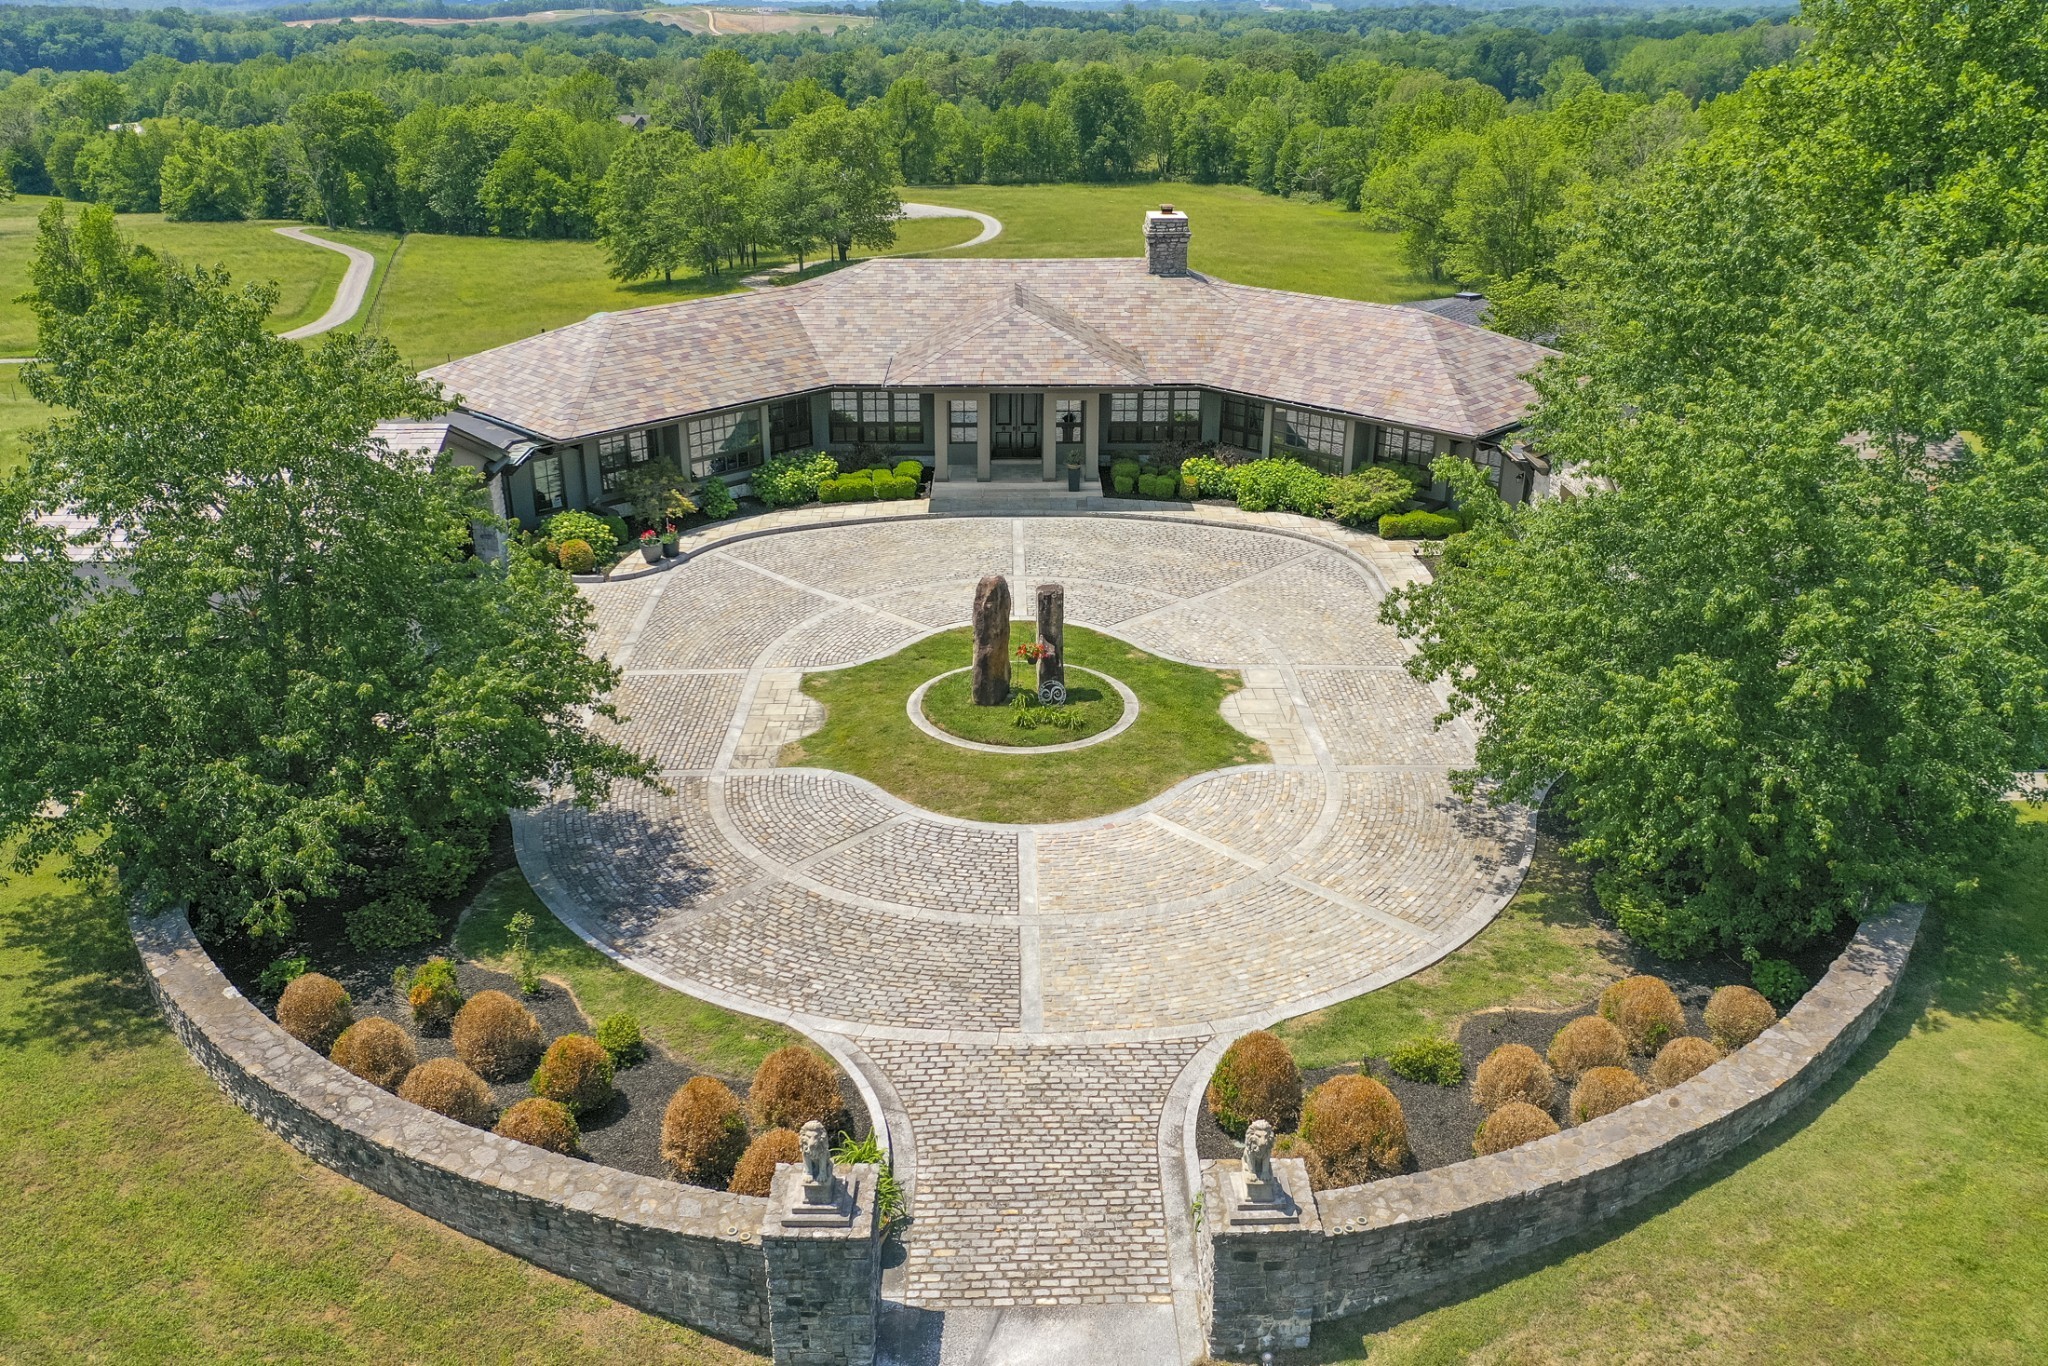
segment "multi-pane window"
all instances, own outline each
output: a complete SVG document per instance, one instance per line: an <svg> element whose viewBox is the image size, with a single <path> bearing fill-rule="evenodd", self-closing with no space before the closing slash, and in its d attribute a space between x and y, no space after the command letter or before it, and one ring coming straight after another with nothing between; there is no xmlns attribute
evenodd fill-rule
<svg viewBox="0 0 2048 1366"><path fill-rule="evenodd" d="M695 478L747 470L760 464L762 459L758 413L755 409L743 409L691 420L685 425L690 471Z"/></svg>
<svg viewBox="0 0 2048 1366"><path fill-rule="evenodd" d="M1261 450L1264 436L1265 405L1257 400L1231 396L1223 398L1219 439L1223 444L1250 451Z"/></svg>
<svg viewBox="0 0 2048 1366"><path fill-rule="evenodd" d="M558 452L536 457L532 463L536 515L543 516L566 509L561 456Z"/></svg>
<svg viewBox="0 0 2048 1366"><path fill-rule="evenodd" d="M830 395L830 440L836 444L922 445L925 441L921 396L914 392L893 392L881 390L832 391Z"/></svg>
<svg viewBox="0 0 2048 1366"><path fill-rule="evenodd" d="M647 430L617 433L597 438L601 491L608 494L618 491L632 467L644 463L653 453Z"/></svg>
<svg viewBox="0 0 2048 1366"><path fill-rule="evenodd" d="M1275 412L1274 445L1306 463L1330 473L1341 473L1346 451L1348 420L1294 409L1277 408Z"/></svg>
<svg viewBox="0 0 2048 1366"><path fill-rule="evenodd" d="M1198 390L1173 389L1111 393L1109 403L1107 439L1111 444L1127 445L1134 444L1192 443L1200 440L1200 394Z"/></svg>
<svg viewBox="0 0 2048 1366"><path fill-rule="evenodd" d="M979 411L978 401L970 398L952 398L948 401L948 440L950 444L973 445L978 443Z"/></svg>
<svg viewBox="0 0 2048 1366"><path fill-rule="evenodd" d="M1500 489L1502 485L1504 458L1502 450L1498 445L1482 444L1477 447L1476 463L1487 470L1491 482L1496 489Z"/></svg>
<svg viewBox="0 0 2048 1366"><path fill-rule="evenodd" d="M1079 444L1085 440L1084 411L1084 399L1055 399L1053 423L1056 442L1064 444Z"/></svg>
<svg viewBox="0 0 2048 1366"><path fill-rule="evenodd" d="M770 439L771 453L778 454L786 451L807 449L813 446L813 425L811 401L806 396L778 402L770 406Z"/></svg>
<svg viewBox="0 0 2048 1366"><path fill-rule="evenodd" d="M1425 468L1435 456L1435 437L1429 433L1418 430L1387 426L1380 429L1378 459L1383 462L1401 463Z"/></svg>

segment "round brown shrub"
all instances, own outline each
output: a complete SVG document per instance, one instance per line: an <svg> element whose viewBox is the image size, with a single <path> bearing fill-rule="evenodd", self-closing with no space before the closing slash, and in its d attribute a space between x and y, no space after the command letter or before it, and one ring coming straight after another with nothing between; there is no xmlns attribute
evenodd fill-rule
<svg viewBox="0 0 2048 1366"><path fill-rule="evenodd" d="M549 1047L530 1081L535 1096L560 1102L579 1116L602 1108L614 1097L614 1068L609 1053L592 1037L581 1033L559 1036Z"/></svg>
<svg viewBox="0 0 2048 1366"><path fill-rule="evenodd" d="M1612 1112L1647 1096L1650 1092L1643 1081L1631 1071L1622 1066L1598 1066L1590 1069L1581 1077L1570 1098L1570 1111L1574 1122L1582 1124Z"/></svg>
<svg viewBox="0 0 2048 1366"><path fill-rule="evenodd" d="M1548 1061L1558 1075L1572 1079L1595 1067L1623 1065L1627 1056L1627 1044L1619 1029L1606 1019L1596 1015L1582 1017L1569 1022L1554 1036L1548 1051Z"/></svg>
<svg viewBox="0 0 2048 1366"><path fill-rule="evenodd" d="M529 1070L541 1052L542 1038L539 1023L525 1007L504 992L487 989L476 994L457 1011L450 1034L455 1053L464 1063L488 1080L505 1080Z"/></svg>
<svg viewBox="0 0 2048 1366"><path fill-rule="evenodd" d="M1547 1105L1554 1091L1555 1079L1551 1068L1532 1047L1511 1042L1492 1050L1474 1074L1473 1101L1483 1111L1490 1114L1508 1103L1520 1102L1539 1109Z"/></svg>
<svg viewBox="0 0 2048 1366"><path fill-rule="evenodd" d="M1559 1132L1559 1126L1548 1113L1534 1105L1520 1101L1508 1101L1488 1115L1478 1127L1473 1144L1474 1155L1483 1156L1504 1151Z"/></svg>
<svg viewBox="0 0 2048 1366"><path fill-rule="evenodd" d="M753 1141L745 1150L734 1170L728 1189L732 1193L766 1197L769 1193L778 1164L802 1162L802 1155L798 1133L786 1128L771 1128Z"/></svg>
<svg viewBox="0 0 2048 1366"><path fill-rule="evenodd" d="M488 1128L496 1111L488 1085L469 1068L455 1058L431 1058L410 1070L397 1090L401 1098L471 1127Z"/></svg>
<svg viewBox="0 0 2048 1366"><path fill-rule="evenodd" d="M1668 1089L1700 1073L1720 1059L1722 1053L1711 1041L1691 1036L1680 1036L1667 1043L1658 1053L1651 1067L1651 1082L1658 1089Z"/></svg>
<svg viewBox="0 0 2048 1366"><path fill-rule="evenodd" d="M1732 1050L1745 1046L1776 1021L1776 1011L1768 999L1749 986L1730 985L1716 989L1705 1008L1704 1019L1710 1032L1723 1049Z"/></svg>
<svg viewBox="0 0 2048 1366"><path fill-rule="evenodd" d="M1654 976L1637 975L1611 985L1601 996L1599 1014L1617 1026L1633 1051L1640 1053L1654 1053L1666 1041L1683 1033L1685 1022L1682 1008L1675 994L1666 982Z"/></svg>
<svg viewBox="0 0 2048 1366"><path fill-rule="evenodd" d="M747 1145L747 1125L738 1099L729 1088L713 1077L695 1076L674 1093L664 1113L660 1144L661 1156L679 1176L725 1180Z"/></svg>
<svg viewBox="0 0 2048 1366"><path fill-rule="evenodd" d="M352 1003L346 990L333 978L317 973L304 973L291 981L280 995L276 1009L276 1021L288 1034L316 1051L327 1053L341 1033L353 1022Z"/></svg>
<svg viewBox="0 0 2048 1366"><path fill-rule="evenodd" d="M1320 1191L1334 1184L1330 1181L1327 1168L1318 1154L1297 1134L1279 1134L1274 1143L1272 1155L1277 1158L1294 1158L1303 1162L1310 1179L1311 1189Z"/></svg>
<svg viewBox="0 0 2048 1366"><path fill-rule="evenodd" d="M1285 1044L1269 1030L1248 1033L1231 1044L1216 1067L1206 1093L1206 1103L1218 1126L1233 1137L1240 1137L1252 1121L1265 1118L1278 1131L1293 1129L1300 1113L1303 1091L1300 1072Z"/></svg>
<svg viewBox="0 0 2048 1366"><path fill-rule="evenodd" d="M530 1098L516 1103L504 1112L493 1131L499 1135L562 1155L573 1156L579 1153L580 1132L574 1116L567 1107L557 1102L541 1098Z"/></svg>
<svg viewBox="0 0 2048 1366"><path fill-rule="evenodd" d="M1322 1159L1332 1183L1353 1184L1364 1181L1371 1170L1396 1171L1405 1160L1408 1150L1405 1120L1398 1099L1379 1081L1359 1074L1346 1074L1329 1079L1309 1094L1303 1106L1300 1134Z"/></svg>
<svg viewBox="0 0 2048 1366"><path fill-rule="evenodd" d="M756 1127L764 1130L784 1128L794 1131L813 1119L832 1129L845 1108L832 1069L818 1055L800 1046L789 1046L770 1054L757 1069L750 1087L748 1101L750 1115Z"/></svg>
<svg viewBox="0 0 2048 1366"><path fill-rule="evenodd" d="M412 1040L401 1027L386 1018L372 1016L350 1025L336 1041L330 1056L333 1061L355 1075L385 1090L394 1090L417 1064L417 1053Z"/></svg>

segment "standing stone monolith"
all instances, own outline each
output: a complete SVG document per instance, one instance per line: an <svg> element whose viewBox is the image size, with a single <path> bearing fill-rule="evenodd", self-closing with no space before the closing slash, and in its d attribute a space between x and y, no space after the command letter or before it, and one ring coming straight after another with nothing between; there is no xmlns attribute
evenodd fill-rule
<svg viewBox="0 0 2048 1366"><path fill-rule="evenodd" d="M1009 644L1011 597L1007 581L1000 575L989 575L980 580L975 594L973 618L974 628L973 699L976 706L1002 706L1008 704L1010 667Z"/></svg>
<svg viewBox="0 0 2048 1366"><path fill-rule="evenodd" d="M1065 682L1063 634L1064 616L1064 588L1058 584L1040 584L1035 589L1037 633L1038 641L1049 648L1049 652L1038 660L1036 680L1040 698L1046 697L1048 683L1058 683L1063 691Z"/></svg>

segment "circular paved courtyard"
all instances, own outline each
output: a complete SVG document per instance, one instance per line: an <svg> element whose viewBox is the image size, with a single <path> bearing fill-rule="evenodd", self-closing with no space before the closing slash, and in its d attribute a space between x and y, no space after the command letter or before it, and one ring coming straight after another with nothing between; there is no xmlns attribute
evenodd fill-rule
<svg viewBox="0 0 2048 1366"><path fill-rule="evenodd" d="M1236 1034L1406 976L1465 940L1496 913L1519 879L1531 836L1527 812L1460 803L1446 773L1472 759L1464 724L1432 728L1439 701L1400 667L1401 645L1376 619L1383 588L1368 565L1328 545L1272 533L1146 517L904 518L729 541L662 575L590 587L601 650L623 668L618 736L658 761L672 795L627 787L594 812L559 802L520 822L521 857L544 896L580 930L636 968L693 994L794 1023L842 1059L877 1100L914 1200L900 1295L916 1306L1170 1302L1193 1293L1186 1119L1217 1053ZM1269 746L1272 763L1200 774L1136 808L1088 822L1035 826L983 825L926 813L845 774L775 766L778 751L822 720L799 686L803 672L872 660L967 619L976 580L1004 573L1023 604L1037 582L1064 583L1068 619L1180 661L1239 670L1245 686L1224 705L1229 720Z"/></svg>

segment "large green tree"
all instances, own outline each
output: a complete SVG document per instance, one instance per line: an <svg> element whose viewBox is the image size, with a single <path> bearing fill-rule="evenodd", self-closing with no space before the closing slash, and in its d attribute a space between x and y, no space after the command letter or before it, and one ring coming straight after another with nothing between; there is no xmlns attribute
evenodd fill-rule
<svg viewBox="0 0 2048 1366"><path fill-rule="evenodd" d="M591 797L647 765L584 730L578 712L601 701L615 671L582 653L588 612L564 577L521 554L496 564L468 553L473 524L490 522L473 475L386 450L368 438L375 420L436 412L445 402L378 340L338 336L304 349L264 330L272 292L166 262L123 241L107 210L90 208L72 228L55 205L42 220L33 268L42 360L26 372L32 393L65 412L35 443L29 471L6 486L0 539L0 645L13 663L0 684L0 832L22 870L64 852L80 877L107 875L151 905L187 900L209 928L275 935L308 906L348 905L348 931L361 943L403 944L429 931L426 908L476 868L490 828L506 808L533 804L551 782ZM96 575L79 575L47 518L74 517L103 561Z"/></svg>

